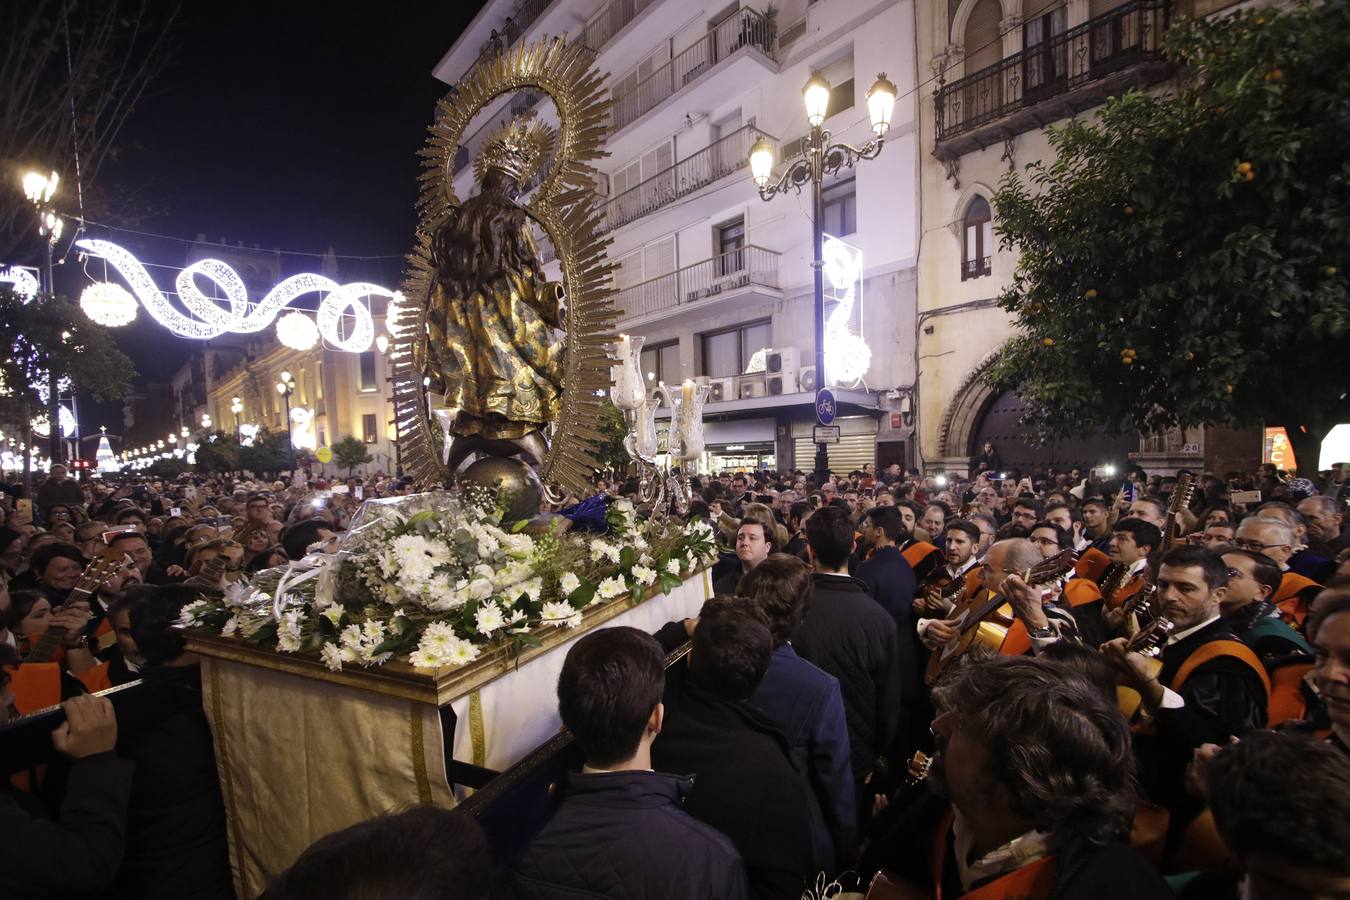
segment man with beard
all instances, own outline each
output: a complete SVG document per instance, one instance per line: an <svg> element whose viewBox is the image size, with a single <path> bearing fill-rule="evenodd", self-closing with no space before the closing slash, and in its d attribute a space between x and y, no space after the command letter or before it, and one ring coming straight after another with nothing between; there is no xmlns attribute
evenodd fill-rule
<svg viewBox="0 0 1350 900"><path fill-rule="evenodd" d="M1127 844L1135 805L1130 728L1100 689L1062 664L1028 657L995 657L964 665L933 691L938 714L933 723L936 749L924 783L900 791L880 817L860 867L865 877L884 865L884 877L917 885L926 895L984 900L1013 897L1155 898L1171 896L1160 876Z"/></svg>

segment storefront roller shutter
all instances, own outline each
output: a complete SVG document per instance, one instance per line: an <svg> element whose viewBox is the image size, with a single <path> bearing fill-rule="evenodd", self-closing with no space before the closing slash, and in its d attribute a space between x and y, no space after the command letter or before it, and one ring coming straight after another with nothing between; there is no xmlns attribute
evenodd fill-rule
<svg viewBox="0 0 1350 900"><path fill-rule="evenodd" d="M875 464L878 421L866 415L836 419L835 425L840 426L841 436L839 444L829 444L829 468L842 477L852 470L859 470L865 464ZM796 463L794 467L809 473L814 465L816 446L812 440L813 422L795 422L792 427Z"/></svg>

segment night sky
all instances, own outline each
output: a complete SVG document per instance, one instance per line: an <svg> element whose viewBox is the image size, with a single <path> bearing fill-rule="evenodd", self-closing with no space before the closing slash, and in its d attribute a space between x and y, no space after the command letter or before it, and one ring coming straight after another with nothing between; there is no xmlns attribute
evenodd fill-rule
<svg viewBox="0 0 1350 900"><path fill-rule="evenodd" d="M99 174L141 192L149 208L164 211L136 226L138 230L188 240L198 237L318 254L331 246L340 255L389 258L338 261L344 279L356 274L394 286L415 227L417 157L436 102L447 90L430 72L480 6L479 2L386 2L355 5L313 2L261 3L185 3L173 31L169 67L152 86L122 134L123 158ZM136 324L116 334L143 377L164 380L184 361L194 342L177 339L141 311ZM145 262L182 267L187 247L179 242L94 228L89 233L125 244ZM116 406L96 411L81 401L85 435L104 424L120 432ZM287 273L318 269L318 259L295 255L282 261ZM73 293L78 283L73 256L57 285ZM162 288L172 289L172 271L151 269Z"/></svg>

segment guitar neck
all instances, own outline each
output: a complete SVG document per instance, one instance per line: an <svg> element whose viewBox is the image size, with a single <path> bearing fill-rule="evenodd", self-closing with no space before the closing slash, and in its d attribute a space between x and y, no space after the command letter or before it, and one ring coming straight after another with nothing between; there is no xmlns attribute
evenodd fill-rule
<svg viewBox="0 0 1350 900"><path fill-rule="evenodd" d="M30 663L49 662L53 660L57 651L63 644L68 633L68 629L63 626L49 626L38 641L33 646L28 655L24 657L23 662ZM88 588L82 583L72 589L64 605L88 599L96 588Z"/></svg>

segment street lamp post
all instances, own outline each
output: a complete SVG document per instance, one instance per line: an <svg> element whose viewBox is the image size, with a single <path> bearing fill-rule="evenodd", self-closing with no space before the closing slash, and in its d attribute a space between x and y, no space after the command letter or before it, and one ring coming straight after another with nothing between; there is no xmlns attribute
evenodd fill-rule
<svg viewBox="0 0 1350 900"><path fill-rule="evenodd" d="M276 389L285 399L285 417L288 440L288 449L290 461L290 471L294 475L295 465L295 455L293 441L292 426L290 414L290 397L297 385L288 371L281 371L280 379L276 384Z"/></svg>
<svg viewBox="0 0 1350 900"><path fill-rule="evenodd" d="M825 367L823 273L823 179L863 160L875 158L881 151L893 112L897 90L882 72L866 95L872 130L875 137L859 148L843 143L831 143L831 133L823 127L831 91L829 83L818 74L812 76L803 88L803 96L810 133L802 152L792 160L776 182L770 183L775 162L773 145L762 136L752 147L749 161L752 174L762 199L767 201L790 188L798 193L809 183L812 197L815 356L817 391L827 385ZM829 468L827 444L820 440L816 445L815 478L818 486L827 480Z"/></svg>

